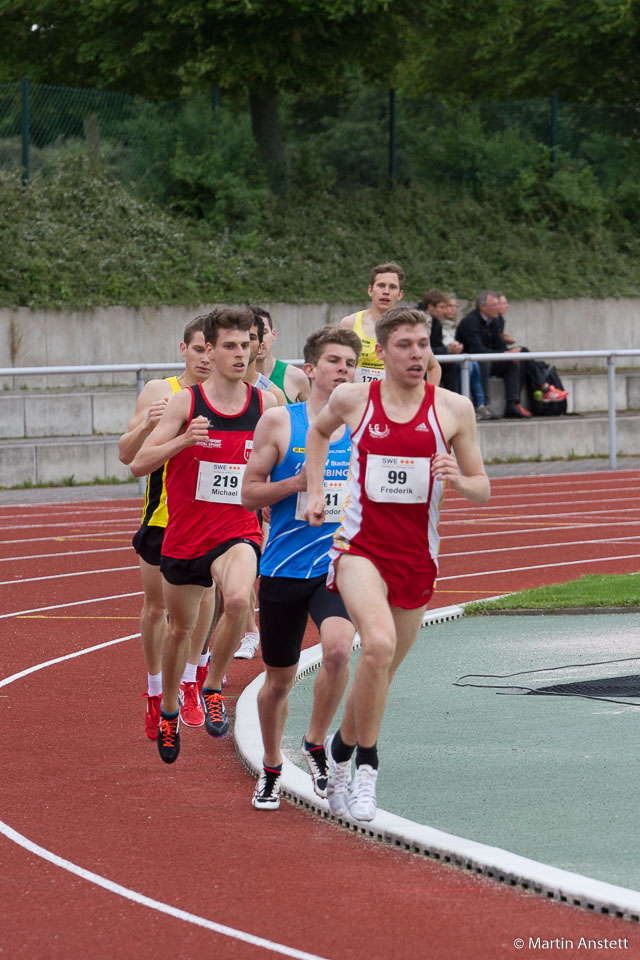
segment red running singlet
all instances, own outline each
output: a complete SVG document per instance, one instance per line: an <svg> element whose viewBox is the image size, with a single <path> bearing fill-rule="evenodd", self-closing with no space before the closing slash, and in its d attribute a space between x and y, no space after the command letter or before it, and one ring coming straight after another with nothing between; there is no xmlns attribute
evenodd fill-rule
<svg viewBox="0 0 640 960"><path fill-rule="evenodd" d="M351 464L342 522L335 534L331 557L333 562L328 585L335 590L335 562L344 553L364 556L373 562L388 586L390 605L412 609L426 604L431 596L438 568L439 535L437 527L444 484L432 478L430 461L433 454L449 452L435 412L433 384L425 383L425 396L414 417L406 423L391 420L385 412L381 400L381 380L370 383L368 402L362 420L352 436Z"/></svg>
<svg viewBox="0 0 640 960"><path fill-rule="evenodd" d="M238 415L227 415L215 410L207 400L201 384L188 388L192 393L191 409L187 425L197 416L204 415L209 419L208 441L184 449L168 460L166 474L167 501L169 517L162 550L163 555L178 559L191 559L202 556L223 542L235 538L250 539L260 546L262 535L256 513L245 510L240 497L244 469L252 448L255 426L262 413L262 396L260 390L246 384L247 396L245 407Z"/></svg>

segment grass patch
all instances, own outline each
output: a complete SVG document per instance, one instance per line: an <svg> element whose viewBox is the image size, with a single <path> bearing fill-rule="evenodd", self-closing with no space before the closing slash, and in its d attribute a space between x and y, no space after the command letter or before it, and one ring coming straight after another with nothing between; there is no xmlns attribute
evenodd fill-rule
<svg viewBox="0 0 640 960"><path fill-rule="evenodd" d="M465 608L465 616L481 615L497 610L556 610L564 608L640 607L640 573L620 575L585 575L574 581L527 590L494 600L469 603Z"/></svg>

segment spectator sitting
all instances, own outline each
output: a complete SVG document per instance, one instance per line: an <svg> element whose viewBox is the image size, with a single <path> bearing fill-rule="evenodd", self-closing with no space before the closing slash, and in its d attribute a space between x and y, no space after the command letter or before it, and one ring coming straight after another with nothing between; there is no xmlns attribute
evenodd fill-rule
<svg viewBox="0 0 640 960"><path fill-rule="evenodd" d="M477 420L492 420L499 419L498 415L489 409L486 404L480 365L479 361L469 361L469 381L472 401L474 405ZM445 294L446 298L442 322L442 343L446 347L455 340L457 321L457 301L454 292L449 292ZM460 393L460 367L456 363L455 367L458 373L458 384L456 388Z"/></svg>
<svg viewBox="0 0 640 960"><path fill-rule="evenodd" d="M503 338L504 320L500 313L500 302L497 294L492 291L484 291L475 298L476 307L463 318L456 330L456 338L463 346L465 352L473 354L492 354L497 358L491 362L481 363L482 382L485 396L489 395L489 376L502 376L505 386L506 405L504 416L523 419L531 417L531 413L522 406L520 399L522 377L525 372L520 363L496 360L504 352L521 352L524 348L518 345L508 346Z"/></svg>

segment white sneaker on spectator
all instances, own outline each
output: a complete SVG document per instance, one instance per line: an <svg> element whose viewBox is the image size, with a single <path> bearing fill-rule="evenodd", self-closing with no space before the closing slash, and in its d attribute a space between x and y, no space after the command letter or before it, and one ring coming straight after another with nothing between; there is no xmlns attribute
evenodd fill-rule
<svg viewBox="0 0 640 960"><path fill-rule="evenodd" d="M255 633L247 632L244 636L239 647L234 654L234 658L247 659L252 659L258 648L260 640L259 634Z"/></svg>
<svg viewBox="0 0 640 960"><path fill-rule="evenodd" d="M355 819L361 821L370 821L374 819L377 810L376 797L376 785L378 770L367 764L363 764L357 767L350 794L348 804L349 814Z"/></svg>

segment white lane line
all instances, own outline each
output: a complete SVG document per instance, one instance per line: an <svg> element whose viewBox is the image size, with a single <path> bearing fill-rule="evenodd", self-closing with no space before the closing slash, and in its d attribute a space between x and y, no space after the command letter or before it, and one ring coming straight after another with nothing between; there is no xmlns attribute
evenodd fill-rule
<svg viewBox="0 0 640 960"><path fill-rule="evenodd" d="M23 610L8 613L0 614L0 619L5 619L35 614L50 610L58 609L62 609L75 606L101 602L143 595L143 591L134 591L136 592L125 593L110 596L100 597L77 601L69 602Z"/></svg>
<svg viewBox="0 0 640 960"><path fill-rule="evenodd" d="M72 534L55 536L47 536L43 537L0 540L0 545L7 545L31 543L46 542L50 543L55 542L60 542L84 540L103 542L105 538L119 536L119 535L131 538L137 527L129 527L124 530L120 530L100 532L87 531L86 533L77 532Z"/></svg>
<svg viewBox="0 0 640 960"><path fill-rule="evenodd" d="M538 489L534 492L528 493L520 492L508 493L500 491L492 491L491 502L497 500L501 501L514 500L518 503L528 498L536 497L540 498L542 491ZM622 496L623 493L631 493L633 497L638 495L638 487L636 485L627 487L618 487L613 490L609 486L606 493L620 493L620 496L606 498L605 502L610 501L616 502L619 500L629 500L629 496ZM588 501L575 501L574 499L577 494L589 494L590 490L575 490L567 489L566 494L567 502L601 502L605 498L597 497L593 497ZM545 488L544 492L549 495L553 495L555 504L560 504L565 501L559 498L566 490L559 491L558 490L550 491Z"/></svg>
<svg viewBox="0 0 640 960"><path fill-rule="evenodd" d="M0 688L8 685L23 677L52 665L68 660L130 640L140 637L140 633L136 633L98 644L34 665L10 676L0 680Z"/></svg>
<svg viewBox="0 0 640 960"><path fill-rule="evenodd" d="M557 532L576 529L587 530L592 527L598 529L605 527L623 528L625 529L640 524L640 520L624 520L620 521L598 522L593 524L587 523L577 523L561 524L550 526L543 526L513 530L506 529L480 532L475 528L466 533L453 533L441 536L441 542L452 540L471 538L478 539L480 536L483 540L489 537L503 537L512 536L515 531L519 536L527 534ZM446 521L440 524L440 529L447 526Z"/></svg>
<svg viewBox="0 0 640 960"><path fill-rule="evenodd" d="M59 579L66 579L71 577L86 576L91 575L125 571L135 571L139 572L139 565L125 566L113 568L80 571L35 577L4 581L0 581L0 586L7 585L16 585L31 582L36 582Z"/></svg>
<svg viewBox="0 0 640 960"><path fill-rule="evenodd" d="M110 547L97 549L77 551L69 551L54 553L5 557L0 558L0 563L12 561L26 561L38 559L46 559L78 555L85 556L91 554L104 553L108 553L125 550L129 551L133 548L130 546Z"/></svg>
<svg viewBox="0 0 640 960"><path fill-rule="evenodd" d="M95 518L95 508L84 508L85 502L73 502L56 504L56 509L55 513L61 516L68 512L72 512L74 517L79 517L85 514L91 518ZM12 512L3 512L4 508L0 507L0 522L3 520L33 519L46 518L51 517L53 511L48 511L40 513L30 512L19 514ZM101 516L109 514L140 514L140 506L123 506L120 508L116 508L100 511ZM65 506L69 507L69 510L63 510Z"/></svg>
<svg viewBox="0 0 640 960"><path fill-rule="evenodd" d="M188 923L284 956L305 960L327 960L325 958L259 937L201 917L146 896L83 868L42 847L16 831L4 822L0 820L0 833L29 852L68 872L108 891L140 905Z"/></svg>
<svg viewBox="0 0 640 960"><path fill-rule="evenodd" d="M77 865L35 843L0 820L0 832L8 839L35 855L62 869L110 892L140 905L210 931L298 960L326 960L326 958L290 947L201 917L148 897ZM139 637L139 632L99 644L44 662L32 666L0 681L1 688L23 677L52 665Z"/></svg>
<svg viewBox="0 0 640 960"><path fill-rule="evenodd" d="M599 498L595 500L580 501L572 500L567 504L572 507L582 505L586 505L588 509L580 511L576 510L567 511L563 509L554 511L550 509L546 513L529 515L527 511L533 508L550 507L548 499L537 503L527 504L525 509L520 510L517 504L512 506L506 505L494 505L490 502L481 506L480 511L477 505L471 506L450 507L445 505L443 512L459 514L468 514L473 512L473 516L484 517L493 510L508 510L517 511L516 516L535 517L541 516L549 518L556 517L560 519L567 516L595 515L617 513L631 513L640 511L640 504L634 507L612 508L601 510L592 509L595 504L619 502L611 498ZM628 498L623 498L621 502L628 502ZM557 505L563 507L562 503Z"/></svg>
<svg viewBox="0 0 640 960"><path fill-rule="evenodd" d="M66 522L54 523L18 524L7 526L0 525L0 531L4 532L15 529L19 530L38 529L52 529L62 527L77 527L79 523L83 523L83 520L78 520L74 518ZM91 529L104 525L124 522L127 519L122 517L99 521L94 516L91 521Z"/></svg>
<svg viewBox="0 0 640 960"><path fill-rule="evenodd" d="M549 563L518 567L511 567L495 570L466 573L459 575L452 575L437 578L438 583L447 580L464 580L473 577L486 576L516 572L524 572L533 570L589 564L640 558L640 554L634 554L630 555L609 557L600 557L591 559Z"/></svg>
<svg viewBox="0 0 640 960"><path fill-rule="evenodd" d="M640 541L640 533L635 535L624 537L613 537L573 541L557 541L549 543L518 545L518 553L528 550L543 549L561 549L569 546L580 545L603 544L613 545L617 543L623 544L627 541ZM454 557L482 555L504 552L514 552L514 546L509 547L487 548L466 551L441 553L439 555L440 559L447 557Z"/></svg>

